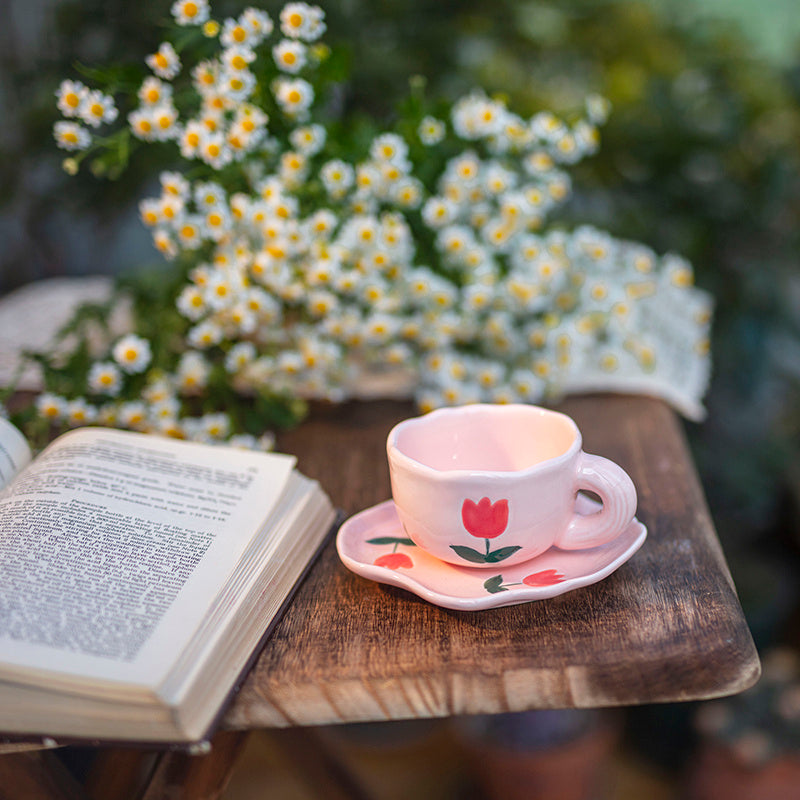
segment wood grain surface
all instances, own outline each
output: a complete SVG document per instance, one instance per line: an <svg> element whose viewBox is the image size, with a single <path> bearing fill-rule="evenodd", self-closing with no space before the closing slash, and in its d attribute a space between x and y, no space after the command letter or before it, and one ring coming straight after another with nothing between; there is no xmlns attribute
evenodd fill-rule
<svg viewBox="0 0 800 800"><path fill-rule="evenodd" d="M756 681L761 669L677 418L663 402L646 398L604 395L572 398L558 407L575 418L584 435L584 449L616 460L633 478L639 497L637 516L649 529L647 541L634 557L606 580L552 599L480 612L453 611L436 607L403 590L375 583L349 572L339 560L332 542L325 548L260 657L224 721L231 728L272 727L513 711L553 707L595 707L707 698L739 692ZM320 481L335 503L349 515L390 497L384 438L394 423L415 413L410 405L398 402L372 402L316 409L310 420L279 439L279 449L298 455L300 471Z"/></svg>

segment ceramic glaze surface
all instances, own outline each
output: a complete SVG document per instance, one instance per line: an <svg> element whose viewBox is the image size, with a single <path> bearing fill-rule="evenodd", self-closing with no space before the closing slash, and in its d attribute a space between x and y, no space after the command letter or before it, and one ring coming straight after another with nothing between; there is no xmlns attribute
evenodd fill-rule
<svg viewBox="0 0 800 800"><path fill-rule="evenodd" d="M552 548L537 557L513 566L497 565L492 571L442 562L418 547L406 536L393 502L387 501L353 516L343 524L337 536L337 550L342 561L352 571L368 579L404 588L434 604L452 609L479 610L549 598L602 580L624 564L645 542L647 529L635 518L608 544L589 549L568 551ZM582 495L576 499L575 510L580 517L597 512L598 504Z"/></svg>
<svg viewBox="0 0 800 800"><path fill-rule="evenodd" d="M387 446L393 497L405 535L436 558L456 564L492 568L501 563L507 566L532 559L556 544L563 549L579 549L603 544L621 533L636 513L636 493L631 481L621 468L606 459L583 453L580 433L574 422L563 414L529 405L475 405L441 410L399 423L388 435ZM597 492L603 503L602 509L590 517L575 517L574 502L579 488Z"/></svg>
<svg viewBox="0 0 800 800"><path fill-rule="evenodd" d="M567 453L579 437L578 429L568 417L528 406L513 405L503 406L474 405L458 409L458 414L429 414L399 428L394 443L396 449L421 465L437 471L463 470L472 471L519 471Z"/></svg>

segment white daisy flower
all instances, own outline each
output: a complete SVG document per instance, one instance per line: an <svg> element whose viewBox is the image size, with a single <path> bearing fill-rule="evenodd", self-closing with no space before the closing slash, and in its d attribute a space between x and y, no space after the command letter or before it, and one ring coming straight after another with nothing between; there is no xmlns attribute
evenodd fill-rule
<svg viewBox="0 0 800 800"><path fill-rule="evenodd" d="M302 2L289 2L282 10L280 16L281 30L284 35L290 38L302 40L308 42L317 40L324 32L326 28L324 21L324 13L321 8Z"/></svg>
<svg viewBox="0 0 800 800"><path fill-rule="evenodd" d="M240 371L254 360L256 356L256 350L254 345L250 342L239 342L230 349L225 358L225 368L228 372L235 373Z"/></svg>
<svg viewBox="0 0 800 800"><path fill-rule="evenodd" d="M159 177L159 181L165 193L177 196L183 199L187 199L190 186L189 182L185 179L181 173L173 171L165 171L160 173Z"/></svg>
<svg viewBox="0 0 800 800"><path fill-rule="evenodd" d="M192 78L194 86L203 97L214 91L217 87L220 70L219 62L215 60L202 60L192 69Z"/></svg>
<svg viewBox="0 0 800 800"><path fill-rule="evenodd" d="M57 107L65 117L75 117L79 115L83 99L88 92L87 87L81 82L69 80L63 80L55 93L57 98Z"/></svg>
<svg viewBox="0 0 800 800"><path fill-rule="evenodd" d="M139 204L139 210L140 218L147 227L153 227L163 221L161 213L161 204L159 198L142 199Z"/></svg>
<svg viewBox="0 0 800 800"><path fill-rule="evenodd" d="M170 101L172 96L172 86L156 77L150 76L143 81L137 93L138 98L142 104L151 106Z"/></svg>
<svg viewBox="0 0 800 800"><path fill-rule="evenodd" d="M221 208L227 206L227 196L225 190L220 184L213 181L195 183L193 191L193 198L199 211L204 212L213 208Z"/></svg>
<svg viewBox="0 0 800 800"><path fill-rule="evenodd" d="M398 134L386 133L378 136L374 139L370 147L370 156L377 161L407 166L408 145Z"/></svg>
<svg viewBox="0 0 800 800"><path fill-rule="evenodd" d="M259 44L263 39L271 34L274 28L274 24L270 16L262 10L250 7L241 14L240 23L249 30L251 39L253 46Z"/></svg>
<svg viewBox="0 0 800 800"><path fill-rule="evenodd" d="M335 199L339 199L345 195L349 189L353 186L355 175L353 167L340 159L335 159L324 164L320 170L320 177L328 194Z"/></svg>
<svg viewBox="0 0 800 800"><path fill-rule="evenodd" d="M310 125L296 128L290 133L289 138L290 142L295 149L309 157L317 154L324 147L326 140L326 131L324 127L318 124Z"/></svg>
<svg viewBox="0 0 800 800"><path fill-rule="evenodd" d="M144 402L138 401L132 401L120 404L118 411L118 422L122 427L141 430L147 427L147 408Z"/></svg>
<svg viewBox="0 0 800 800"><path fill-rule="evenodd" d="M280 78L275 81L274 88L275 97L283 112L288 116L299 117L306 113L314 100L314 92L312 86L306 81L300 78L290 79Z"/></svg>
<svg viewBox="0 0 800 800"><path fill-rule="evenodd" d="M391 198L399 205L404 208L414 209L419 207L422 201L423 195L423 187L421 182L411 177L406 177L399 180L394 186L391 193Z"/></svg>
<svg viewBox="0 0 800 800"><path fill-rule="evenodd" d="M128 116L128 122L131 130L134 136L145 141L156 141L157 132L155 118L152 107L146 106L132 111Z"/></svg>
<svg viewBox="0 0 800 800"><path fill-rule="evenodd" d="M146 59L146 63L158 77L170 80L175 77L180 72L181 64L180 60L172 45L167 42L163 42L156 53L149 55Z"/></svg>
<svg viewBox="0 0 800 800"><path fill-rule="evenodd" d="M205 230L210 238L216 241L220 241L231 229L233 223L232 216L226 208L213 208L206 213L204 219Z"/></svg>
<svg viewBox="0 0 800 800"><path fill-rule="evenodd" d="M254 74L248 70L243 69L235 71L226 71L222 74L219 87L223 100L227 100L234 104L247 100L252 93L256 85L256 79Z"/></svg>
<svg viewBox="0 0 800 800"><path fill-rule="evenodd" d="M221 412L217 413L212 413L204 415L200 418L200 425L202 432L213 439L222 439L228 436L230 432L230 419L227 414Z"/></svg>
<svg viewBox="0 0 800 800"><path fill-rule="evenodd" d="M423 220L430 228L441 228L450 224L454 221L456 214L456 208L454 204L445 198L435 196L428 199L423 206L422 211Z"/></svg>
<svg viewBox="0 0 800 800"><path fill-rule="evenodd" d="M177 124L178 116L178 111L171 102L163 102L151 108L150 112L153 122L153 138L157 141L167 141L176 138L179 133L179 128Z"/></svg>
<svg viewBox="0 0 800 800"><path fill-rule="evenodd" d="M210 11L208 0L178 0L171 6L171 12L177 24L182 26L202 24L209 19Z"/></svg>
<svg viewBox="0 0 800 800"><path fill-rule="evenodd" d="M116 396L120 392L122 385L122 377L118 368L112 362L99 362L93 364L89 372L87 381L89 389L93 394L103 394L111 396Z"/></svg>
<svg viewBox="0 0 800 800"><path fill-rule="evenodd" d="M440 120L431 116L424 117L419 126L417 132L421 142L427 146L432 146L442 141L445 135L445 124Z"/></svg>
<svg viewBox="0 0 800 800"><path fill-rule="evenodd" d="M147 340L134 334L128 334L117 341L112 350L112 355L115 361L123 371L129 374L135 374L143 372L151 362L152 356L150 344Z"/></svg>
<svg viewBox="0 0 800 800"><path fill-rule="evenodd" d="M118 410L118 404L112 401L104 404L97 408L97 413L96 420L98 424L107 427L116 427L119 425Z"/></svg>
<svg viewBox="0 0 800 800"><path fill-rule="evenodd" d="M61 419L65 416L67 407L67 402L64 398L53 393L45 392L37 397L35 404L37 410L40 415L52 421L57 421Z"/></svg>
<svg viewBox="0 0 800 800"><path fill-rule="evenodd" d="M611 109L611 103L605 98L598 94L593 94L586 97L585 105L589 121L595 125L601 125L606 122Z"/></svg>
<svg viewBox="0 0 800 800"><path fill-rule="evenodd" d="M175 231L178 241L182 248L189 250L195 250L203 244L205 230L202 217L192 214L184 217L176 227Z"/></svg>
<svg viewBox="0 0 800 800"><path fill-rule="evenodd" d="M211 320L206 320L201 322L190 330L188 334L187 339L190 345L199 349L203 349L214 346L222 341L223 337L223 332L220 326Z"/></svg>
<svg viewBox="0 0 800 800"><path fill-rule="evenodd" d="M178 387L182 394L196 394L206 386L210 375L210 367L204 356L196 351L188 351L181 356L176 372Z"/></svg>
<svg viewBox="0 0 800 800"><path fill-rule="evenodd" d="M224 50L221 57L222 64L231 74L248 70L249 65L255 60L256 56L253 50L248 47L241 45L234 45Z"/></svg>
<svg viewBox="0 0 800 800"><path fill-rule="evenodd" d="M97 413L95 408L91 405L83 398L77 398L77 399L67 402L65 412L65 418L67 423L72 427L76 427L90 424L96 420Z"/></svg>
<svg viewBox="0 0 800 800"><path fill-rule="evenodd" d="M239 45L244 45L251 47L256 44L257 34L243 19L226 18L223 23L223 30L220 39L224 47L228 48Z"/></svg>
<svg viewBox="0 0 800 800"><path fill-rule="evenodd" d="M176 301L176 306L179 312L185 317L193 321L197 321L207 310L204 291L195 286L190 285L183 288Z"/></svg>
<svg viewBox="0 0 800 800"><path fill-rule="evenodd" d="M274 61L279 70L291 74L297 74L307 65L307 47L299 41L288 39L284 39L275 46L272 51Z"/></svg>
<svg viewBox="0 0 800 800"><path fill-rule="evenodd" d="M205 137L198 149L197 156L203 161L215 169L221 169L232 161L233 157L230 147L226 143L224 137L220 134L216 133Z"/></svg>
<svg viewBox="0 0 800 800"><path fill-rule="evenodd" d="M62 149L72 151L76 151L85 149L91 144L91 136L87 130L77 123L65 121L60 121L55 123L53 131L57 145Z"/></svg>
<svg viewBox="0 0 800 800"><path fill-rule="evenodd" d="M178 134L178 142L180 149L181 156L186 159L191 159L197 157L206 136L206 128L199 122L195 120L190 120Z"/></svg>

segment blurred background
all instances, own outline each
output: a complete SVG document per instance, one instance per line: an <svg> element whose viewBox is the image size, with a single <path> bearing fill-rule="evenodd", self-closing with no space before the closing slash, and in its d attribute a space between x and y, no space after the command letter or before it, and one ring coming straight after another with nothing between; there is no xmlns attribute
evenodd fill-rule
<svg viewBox="0 0 800 800"><path fill-rule="evenodd" d="M354 116L365 111L391 122L394 105L406 95L410 75L425 75L430 93L454 97L476 85L507 96L518 113L576 108L588 92L599 92L611 100L613 113L603 132L601 152L579 166L567 219L598 224L617 236L639 239L661 252L676 251L692 260L698 283L717 298L713 343L714 374L704 424L687 426L696 462L756 643L764 655L783 645L773 676L794 690L790 654L797 649L800 524L800 20L796 0L344 0L326 6L329 45L347 51L354 77L342 90L342 101ZM74 64L139 62L159 45L159 23L168 17L170 0L133 4L119 0L5 0L0 45L0 296L32 280L53 276L118 274L160 262L136 213L137 199L152 192L157 167L169 166L167 149L146 148L119 181L101 180L84 170L72 179L65 174L51 132L55 116L54 91L64 77L77 77ZM667 793L698 759L693 705L635 708L624 715L625 749L654 767ZM744 733L781 729L782 742L769 742L770 751L800 750L800 722L780 728L789 717L761 697L757 708L725 712L750 715ZM573 718L531 719L528 729L550 730L559 744L587 726ZM509 728L536 748L544 747L519 720ZM213 3L215 16L240 11L244 3ZM259 762L269 759L270 743L264 738ZM275 15L282 3L256 3ZM705 731L729 730L718 720Z"/></svg>

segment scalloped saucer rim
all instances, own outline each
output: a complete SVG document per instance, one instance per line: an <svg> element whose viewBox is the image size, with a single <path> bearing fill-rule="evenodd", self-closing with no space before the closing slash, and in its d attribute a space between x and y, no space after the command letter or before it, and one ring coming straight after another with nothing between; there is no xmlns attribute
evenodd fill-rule
<svg viewBox="0 0 800 800"><path fill-rule="evenodd" d="M647 535L647 528L635 517L615 539L604 545L584 550L561 550L554 547L528 561L505 568L500 565L495 569L460 566L441 561L408 542L391 499L359 512L345 521L337 533L336 546L340 559L348 569L368 579L405 589L435 605L457 610L482 610L550 598L603 580L631 558L643 544ZM592 513L600 504L580 494L575 502L578 513Z"/></svg>

